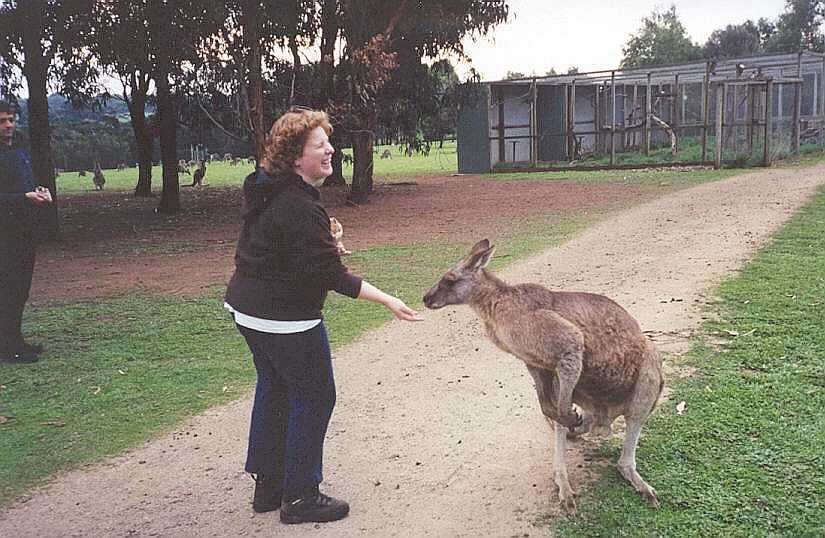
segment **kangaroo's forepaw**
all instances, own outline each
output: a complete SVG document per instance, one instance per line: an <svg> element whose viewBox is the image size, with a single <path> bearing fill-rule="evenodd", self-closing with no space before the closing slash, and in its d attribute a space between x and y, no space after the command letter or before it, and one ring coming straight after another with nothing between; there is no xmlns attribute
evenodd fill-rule
<svg viewBox="0 0 825 538"><path fill-rule="evenodd" d="M569 432L575 434L575 429L582 426L583 422L583 417L579 412L574 409L572 412L566 415L560 416L559 421L560 424L568 428Z"/></svg>

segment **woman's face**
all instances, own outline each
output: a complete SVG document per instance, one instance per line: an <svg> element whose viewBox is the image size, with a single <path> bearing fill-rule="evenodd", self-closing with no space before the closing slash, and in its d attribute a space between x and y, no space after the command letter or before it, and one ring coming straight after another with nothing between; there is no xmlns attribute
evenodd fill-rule
<svg viewBox="0 0 825 538"><path fill-rule="evenodd" d="M314 186L320 185L326 177L332 173L332 166L331 161L334 150L330 143L327 134L321 126L315 128L308 133L306 141L304 145L302 155L294 162L294 169L295 173L302 177L304 181Z"/></svg>

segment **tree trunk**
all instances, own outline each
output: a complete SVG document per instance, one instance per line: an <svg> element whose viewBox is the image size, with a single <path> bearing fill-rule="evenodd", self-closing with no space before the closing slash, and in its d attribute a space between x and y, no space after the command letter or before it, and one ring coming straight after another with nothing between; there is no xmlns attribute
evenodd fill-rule
<svg viewBox="0 0 825 538"><path fill-rule="evenodd" d="M318 102L315 106L328 111L335 99L334 72L334 49L339 30L337 15L337 0L325 0L322 5L321 22L322 33L320 46L321 58L318 65L320 82ZM323 186L345 186L346 182L343 176L343 155L340 150L341 137L334 132L330 140L331 144L336 148L332 161L333 173L325 179Z"/></svg>
<svg viewBox="0 0 825 538"><path fill-rule="evenodd" d="M349 199L353 202L359 204L367 203L369 194L373 191L373 157L374 133L368 130L352 131L353 152L354 160L352 185Z"/></svg>
<svg viewBox="0 0 825 538"><path fill-rule="evenodd" d="M335 100L334 72L334 50L339 31L337 12L338 0L325 0L322 5L321 20L321 27L322 31L320 47L321 57L318 65L320 80L320 93L318 107L326 109Z"/></svg>
<svg viewBox="0 0 825 538"><path fill-rule="evenodd" d="M168 78L168 70L165 65L166 61L161 61L158 70L158 74L155 78L157 93L160 139L163 185L161 197L157 212L166 214L177 213L180 209L179 184L176 133L177 126L176 107Z"/></svg>
<svg viewBox="0 0 825 538"><path fill-rule="evenodd" d="M244 11L244 37L249 48L248 65L249 83L247 87L251 129L254 141L256 164L262 158L266 137L266 132L264 128L264 110L261 47L259 26L261 18L259 11L259 5L257 1L247 2Z"/></svg>
<svg viewBox="0 0 825 538"><path fill-rule="evenodd" d="M24 9L25 22L23 30L23 47L25 59L24 72L26 78L29 95L28 106L28 123L33 171L35 183L47 187L51 191L54 201L43 209L40 225L40 238L46 240L56 240L59 236L59 222L57 204L57 193L50 136L50 128L48 114L48 98L47 87L49 59L43 56L42 40L44 7L43 2L22 3L18 9Z"/></svg>
<svg viewBox="0 0 825 538"><path fill-rule="evenodd" d="M142 94L133 86L132 98L128 103L132 127L135 136L139 178L133 194L137 197L152 197L152 164L153 134L151 129L145 118L145 108L146 96Z"/></svg>

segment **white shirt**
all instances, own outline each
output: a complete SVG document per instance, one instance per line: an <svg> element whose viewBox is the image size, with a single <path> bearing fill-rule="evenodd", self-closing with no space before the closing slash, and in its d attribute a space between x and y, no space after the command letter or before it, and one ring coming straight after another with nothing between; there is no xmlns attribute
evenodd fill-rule
<svg viewBox="0 0 825 538"><path fill-rule="evenodd" d="M290 334L304 332L313 328L319 324L322 320L320 319L288 321L273 320L255 317L240 312L236 310L229 304L225 302L223 307L232 312L236 323L241 326L261 332L277 334Z"/></svg>

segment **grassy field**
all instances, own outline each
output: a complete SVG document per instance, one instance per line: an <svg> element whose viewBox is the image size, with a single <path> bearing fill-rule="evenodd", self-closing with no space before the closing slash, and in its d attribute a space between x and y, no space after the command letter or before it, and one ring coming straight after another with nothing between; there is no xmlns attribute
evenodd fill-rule
<svg viewBox="0 0 825 538"><path fill-rule="evenodd" d="M651 536L698 537L825 537L825 315L825 190L821 190L817 199L794 218L738 277L723 284L719 291L721 300L715 309L720 318L704 327L704 334L683 363L697 369L689 378L673 383L675 391L650 422L641 441L638 456L641 474L657 489L662 505L658 511L650 510L613 469L579 501L580 517L561 522L555 529L560 536L579 537ZM613 439L594 455L615 460L621 448ZM686 413L676 414L675 404L686 401Z"/></svg>
<svg viewBox="0 0 825 538"><path fill-rule="evenodd" d="M221 305L221 289L212 289L195 298L141 295L82 302L43 304L26 310L26 331L40 336L49 346L43 361L32 365L2 365L0 388L0 478L0 506L56 473L113 455L174 428L182 418L246 394L253 385L255 375L244 344ZM421 294L468 246L447 242L415 247L378 247L354 254L348 261L355 271L418 308ZM513 220L509 236L502 236L499 243L507 246L496 258L493 270L560 242L605 214L589 214L586 218L552 213L532 220ZM334 349L388 320L390 314L374 304L332 296L325 311ZM677 182L670 171L631 173L624 171L593 174L572 178L583 181ZM732 171L704 171L700 174L684 174L676 176L683 185L727 177ZM496 177L501 180L542 180L540 175L522 174ZM650 456L644 451L656 442L645 438L639 460L645 464ZM661 488L665 483L651 474L650 481ZM638 511L635 497L624 501ZM659 490L667 498L668 488Z"/></svg>
<svg viewBox="0 0 825 538"><path fill-rule="evenodd" d="M409 157L404 154L401 146L376 146L377 152L374 156L374 181L387 182L408 180L417 176L455 173L457 169L456 141L447 141L441 148L435 143L428 155L418 154ZM236 167L228 162L218 161L207 165L206 183L214 187L237 185L254 169L254 165L244 162ZM85 176L79 176L77 172L63 172L57 179L57 190L60 195L93 192L92 173L87 171ZM103 170L106 181L105 190L133 190L137 182L138 172L136 168L129 168L122 170ZM161 186L162 170L161 166L155 166L152 173L153 181L153 191L160 192ZM179 183L183 186L191 184L192 176L182 172ZM351 180L352 166L345 163L343 173L348 182ZM392 158L381 158L381 154L388 149ZM344 148L343 153L351 156L351 149Z"/></svg>
<svg viewBox="0 0 825 538"><path fill-rule="evenodd" d="M181 418L237 397L251 388L255 376L244 344L221 305L222 286L197 297L189 298L139 295L83 302L37 305L26 310L25 328L48 343L48 353L42 362L31 365L3 365L0 414L10 419L0 426L0 504L7 503L21 492L59 471L115 454L174 427ZM447 242L415 247L377 247L354 254L347 262L354 271L420 309L421 295L469 246ZM551 214L508 222L509 235L498 238L502 245L494 269L564 240L577 231L606 215L591 211L586 217L566 214ZM325 314L334 349L389 319L388 311L374 304L341 298L332 293ZM656 179L645 171L644 176L624 175L620 181L647 183ZM709 176L696 176L695 182L710 180ZM728 171L717 171L717 178L728 176ZM525 174L510 179L525 180Z"/></svg>

